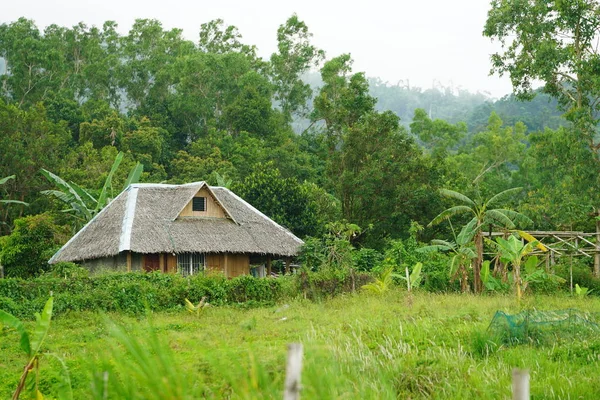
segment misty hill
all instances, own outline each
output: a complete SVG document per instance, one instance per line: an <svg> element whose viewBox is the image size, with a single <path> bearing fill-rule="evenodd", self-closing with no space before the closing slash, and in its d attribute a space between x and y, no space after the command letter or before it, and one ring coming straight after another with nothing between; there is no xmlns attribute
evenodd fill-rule
<svg viewBox="0 0 600 400"><path fill-rule="evenodd" d="M479 92L475 93L459 88L440 86L428 89L412 86L408 82L400 82L396 84L390 84L378 78L369 78L370 94L378 99L377 110L390 110L400 117L403 125L408 127L413 119L415 109L420 108L424 109L432 119L441 119L452 123L466 122L470 132L476 132L481 130L487 125L490 114L495 111L508 126L520 121L525 123L529 131L538 131L547 128L554 129L566 123L557 107L557 103L547 95L538 91L536 97L531 101L521 101L511 94L499 99L495 99L484 93ZM311 85L316 94L322 84L319 73L313 72L304 76L303 80ZM296 121L295 126L296 131L301 131L309 125L307 121Z"/></svg>

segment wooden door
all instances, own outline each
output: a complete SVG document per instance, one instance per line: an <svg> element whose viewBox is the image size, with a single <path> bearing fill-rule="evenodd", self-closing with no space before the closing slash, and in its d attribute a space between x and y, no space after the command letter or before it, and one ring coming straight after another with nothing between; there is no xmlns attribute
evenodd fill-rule
<svg viewBox="0 0 600 400"><path fill-rule="evenodd" d="M143 258L143 269L145 272L149 272L153 271L160 270L160 265L159 254L146 254Z"/></svg>

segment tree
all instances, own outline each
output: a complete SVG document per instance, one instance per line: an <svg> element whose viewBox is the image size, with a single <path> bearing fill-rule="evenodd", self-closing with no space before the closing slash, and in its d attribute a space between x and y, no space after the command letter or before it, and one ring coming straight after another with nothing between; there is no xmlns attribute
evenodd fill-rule
<svg viewBox="0 0 600 400"><path fill-rule="evenodd" d="M430 207L422 207L430 201L431 186L436 183L438 169L422 152L400 124L397 116L390 111L380 112L375 110L376 99L369 94L369 85L363 73L351 74L351 60L349 55L343 55L325 63L321 71L324 84L314 102L315 109L312 115L313 121L325 121L324 140L326 148L326 167L328 181L325 187L341 200L343 218L366 228L362 243L372 247L381 247L386 237L397 237L407 231L411 220L431 217Z"/></svg>
<svg viewBox="0 0 600 400"><path fill-rule="evenodd" d="M483 260L483 230L486 228L491 229L492 226L498 226L510 229L514 229L516 223L528 223L532 221L529 218L518 212L504 208L490 208L498 205L509 196L514 195L522 191L522 188L513 188L501 192L486 200L479 197L472 199L459 192L445 189L440 189L440 194L444 197L459 201L462 205L453 206L445 210L433 219L429 224L429 226L435 225L455 215L463 214L472 215L472 219L464 226L458 236L470 238L474 242L477 256L473 265L474 279L474 292L479 293L482 289L480 273Z"/></svg>
<svg viewBox="0 0 600 400"><path fill-rule="evenodd" d="M460 141L464 138L467 132L467 125L463 122L452 124L444 120L438 119L433 120L429 117L424 109L416 109L410 126L411 132L424 142L427 148L431 151L433 156L437 158L442 159L448 155L449 151L457 146Z"/></svg>
<svg viewBox="0 0 600 400"><path fill-rule="evenodd" d="M294 14L283 24L278 29L277 35L278 45L278 53L271 54L271 72L276 89L275 100L279 101L283 113L287 121L291 121L294 113L305 107L307 101L313 94L309 84L302 82L301 75L309 70L311 66L318 66L324 57L324 52L310 44L311 35L305 23Z"/></svg>
<svg viewBox="0 0 600 400"><path fill-rule="evenodd" d="M314 206L300 184L292 178L282 178L280 172L274 167L273 163L259 164L255 166L254 172L247 176L242 183L234 185L234 191L258 209L280 224L286 227L299 236L311 235L317 227L317 221Z"/></svg>
<svg viewBox="0 0 600 400"><path fill-rule="evenodd" d="M54 219L47 213L22 218L15 220L15 227L10 235L2 237L0 241L0 259L5 268L7 277L19 277L26 278L34 276L48 269L48 260L68 238L68 232L64 227L56 225Z"/></svg>
<svg viewBox="0 0 600 400"><path fill-rule="evenodd" d="M526 154L519 163L519 170L515 177L516 183L527 187L528 196L521 206L522 210L532 216L536 228L547 230L575 230L590 231L595 229L595 221L591 220L589 215L596 207L599 201L597 179L594 156L585 145L577 139L577 133L572 129L562 127L556 130L547 129L542 132L534 132L528 136L529 145Z"/></svg>
<svg viewBox="0 0 600 400"><path fill-rule="evenodd" d="M600 141L596 134L596 128L600 115L600 55L597 41L600 30L600 4L595 0L563 0L559 1L537 0L492 0L483 35L500 41L504 51L492 55L492 71L501 74L509 73L516 95L527 100L534 95L532 85L537 79L544 83L543 91L556 98L566 113L566 118L573 122L581 138L600 161Z"/></svg>

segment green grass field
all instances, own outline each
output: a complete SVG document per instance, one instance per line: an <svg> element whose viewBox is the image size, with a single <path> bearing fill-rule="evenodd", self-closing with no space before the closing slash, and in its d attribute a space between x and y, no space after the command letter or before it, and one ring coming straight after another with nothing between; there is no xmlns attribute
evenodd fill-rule
<svg viewBox="0 0 600 400"><path fill-rule="evenodd" d="M418 292L410 302L405 291L394 290L382 296L364 294L346 295L319 304L300 300L268 308L208 307L200 317L184 311L153 314L142 319L119 314L73 313L57 317L53 322L45 347L63 358L69 369L75 399L100 398L108 391L108 398L281 398L285 371L286 344L297 341L304 344L305 354L302 381L304 399L509 398L511 370L515 367L530 368L532 398L600 399L600 387L597 383L600 355L600 338L500 347L488 354L482 351L487 326L497 309L513 313L525 308L548 309L575 308L586 311L600 312L600 298L527 297L519 307L512 296L439 295ZM16 334L6 328L0 332L0 398L10 398L26 361L19 348ZM52 398L60 367L52 358L42 358L41 388ZM112 330L111 321L123 328L126 336Z"/></svg>

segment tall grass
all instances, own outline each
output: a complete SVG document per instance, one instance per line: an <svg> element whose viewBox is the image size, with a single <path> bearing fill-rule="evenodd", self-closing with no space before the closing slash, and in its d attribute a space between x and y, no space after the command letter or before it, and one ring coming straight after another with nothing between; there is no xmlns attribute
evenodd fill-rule
<svg viewBox="0 0 600 400"><path fill-rule="evenodd" d="M110 313L111 324L107 324L103 317L92 313L74 313L57 318L47 344L64 358L70 368L75 398L114 399L170 399L223 398L242 399L281 398L285 371L286 343L302 342L306 351L302 377L302 399L493 398L510 398L510 371L515 367L530 368L532 395L539 398L599 398L600 392L596 380L600 357L600 340L529 345L487 347L486 329L496 310L516 313L523 307L553 309L571 307L589 311L600 310L600 301L594 298L580 299L565 297L532 297L519 306L511 296L434 295L416 292L410 309L406 304L406 291L392 290L382 295L355 294L345 295L318 303L303 300L262 308L208 307L199 318L185 311L150 314L142 318ZM4 398L14 383L18 368L13 358L17 345L6 340L8 331L0 334L0 354L5 355L0 362L5 368L0 369L0 398Z"/></svg>

